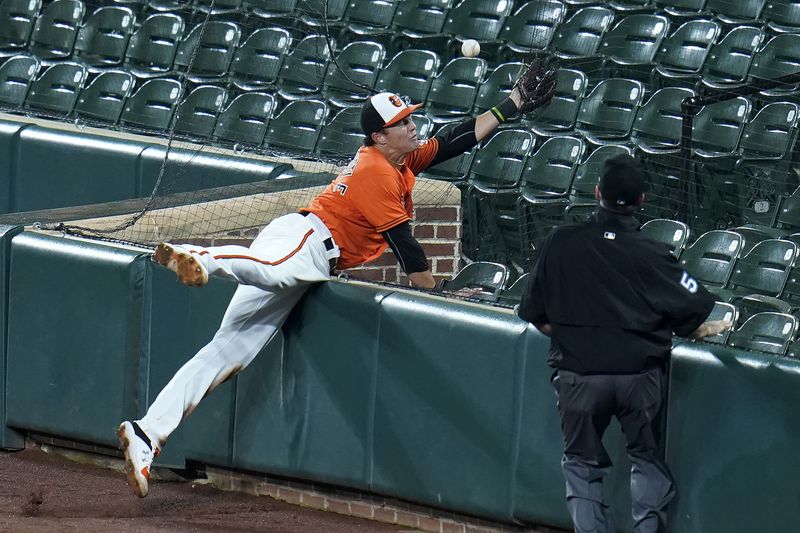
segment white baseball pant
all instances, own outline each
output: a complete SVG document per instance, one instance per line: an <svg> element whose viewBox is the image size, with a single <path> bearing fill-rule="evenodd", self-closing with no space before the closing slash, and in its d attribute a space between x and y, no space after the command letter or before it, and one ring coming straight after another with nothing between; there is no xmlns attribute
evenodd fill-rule
<svg viewBox="0 0 800 533"><path fill-rule="evenodd" d="M339 251L324 223L314 215L289 214L274 220L261 231L249 248L241 246L225 246L205 248L191 245L181 245L200 260L210 275L234 279L240 284L227 308L220 327L213 339L182 367L159 394L142 419L137 422L155 445L161 447L183 419L190 414L204 397L218 386L245 368L275 335L289 314L311 283L330 280L331 260L339 257Z"/></svg>

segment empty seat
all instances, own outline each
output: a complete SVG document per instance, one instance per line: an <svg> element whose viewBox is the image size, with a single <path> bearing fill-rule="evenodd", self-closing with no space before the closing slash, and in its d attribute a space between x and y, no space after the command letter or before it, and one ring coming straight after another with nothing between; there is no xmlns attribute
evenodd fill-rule
<svg viewBox="0 0 800 533"><path fill-rule="evenodd" d="M267 19L278 18L288 18L294 15L297 8L298 0L245 0L244 5L248 12L256 16Z"/></svg>
<svg viewBox="0 0 800 533"><path fill-rule="evenodd" d="M22 51L27 48L32 30L41 5L41 0L1 0L0 5L0 49L8 52Z"/></svg>
<svg viewBox="0 0 800 533"><path fill-rule="evenodd" d="M393 26L404 36L413 38L423 36L439 34L444 26L447 14L451 6L451 0L434 1L430 0L404 0L399 3L392 22Z"/></svg>
<svg viewBox="0 0 800 533"><path fill-rule="evenodd" d="M654 93L647 102L638 109L635 121L632 128L631 137L640 149L648 153L675 152L680 149L682 136L683 116L681 105L684 100L697 95L693 90L673 87L661 89Z"/></svg>
<svg viewBox="0 0 800 533"><path fill-rule="evenodd" d="M208 13L212 15L218 15L239 12L243 4L243 0L195 0L194 5L199 12L204 13Z"/></svg>
<svg viewBox="0 0 800 533"><path fill-rule="evenodd" d="M713 88L724 88L742 84L747 77L753 57L764 39L764 33L759 27L741 26L733 29L711 48L702 70L702 83Z"/></svg>
<svg viewBox="0 0 800 533"><path fill-rule="evenodd" d="M70 62L61 62L51 66L37 79L30 85L25 104L29 107L68 115L73 109L87 75L86 68L81 64Z"/></svg>
<svg viewBox="0 0 800 533"><path fill-rule="evenodd" d="M175 131L190 135L195 138L204 139L211 137L219 115L227 99L227 91L220 87L209 85L202 85L192 90L177 107L174 125Z"/></svg>
<svg viewBox="0 0 800 533"><path fill-rule="evenodd" d="M238 88L246 90L259 90L267 87L274 83L278 76L286 53L292 41L290 34L287 29L276 27L260 28L253 32L235 52L230 68L230 75L232 83Z"/></svg>
<svg viewBox="0 0 800 533"><path fill-rule="evenodd" d="M760 294L775 297L779 296L783 290L789 275L789 272L797 257L797 244L791 241L775 239L768 239L758 243L744 256L737 260L726 288L732 295Z"/></svg>
<svg viewBox="0 0 800 533"><path fill-rule="evenodd" d="M528 284L532 274L526 272L514 281L511 286L502 290L498 297L498 302L508 305L514 305L519 303L528 286Z"/></svg>
<svg viewBox="0 0 800 533"><path fill-rule="evenodd" d="M623 12L640 11L646 9L651 6L651 0L610 0L608 3L609 7L613 8L616 12Z"/></svg>
<svg viewBox="0 0 800 533"><path fill-rule="evenodd" d="M717 301L706 321L712 321L725 320L730 322L735 325L737 323L738 311L736 307L729 303L721 302ZM718 344L726 344L730 334L730 330L725 331L712 336L708 336L701 339L704 342Z"/></svg>
<svg viewBox="0 0 800 533"><path fill-rule="evenodd" d="M741 235L731 231L713 230L703 234L689 247L685 249L680 258L680 265L701 282L708 285L721 288L728 282L736 260L739 256L743 244Z"/></svg>
<svg viewBox="0 0 800 533"><path fill-rule="evenodd" d="M513 188L517 186L525 163L526 158L534 146L534 135L529 131L513 129L497 131L476 153L468 175L469 183L484 191L490 191L507 188Z"/></svg>
<svg viewBox="0 0 800 533"><path fill-rule="evenodd" d="M174 61L174 68L186 71L189 78L196 81L211 78L218 78L226 74L241 36L241 31L238 25L229 22L215 21L211 21L196 25L185 38L178 45Z"/></svg>
<svg viewBox="0 0 800 533"><path fill-rule="evenodd" d="M74 43L85 12L85 5L79 0L55 0L45 8L36 21L30 40L29 50L38 57L44 59L66 58L72 54Z"/></svg>
<svg viewBox="0 0 800 533"><path fill-rule="evenodd" d="M184 23L181 17L167 13L160 13L148 17L130 38L125 58L125 65L138 76L153 76L169 72L172 68L178 44L182 38L184 27Z"/></svg>
<svg viewBox="0 0 800 533"><path fill-rule="evenodd" d="M521 62L511 62L498 65L487 77L485 81L479 86L474 105L474 113L479 114L492 108L509 95L518 76L524 66Z"/></svg>
<svg viewBox="0 0 800 533"><path fill-rule="evenodd" d="M432 167L425 169L421 174L422 177L454 182L460 182L465 179L473 160L474 155L476 151L476 146L467 151ZM437 136L445 134L450 129L457 126L457 121L452 123L444 124L437 133Z"/></svg>
<svg viewBox="0 0 800 533"><path fill-rule="evenodd" d="M87 64L97 67L108 67L122 64L135 22L135 18L130 8L110 6L100 8L91 15L78 33L74 48L76 57Z"/></svg>
<svg viewBox="0 0 800 533"><path fill-rule="evenodd" d="M566 200L577 168L584 155L586 148L582 140L576 137L558 136L547 139L532 155L527 158L522 174L519 187L522 198L531 203L538 203L557 198Z"/></svg>
<svg viewBox="0 0 800 533"><path fill-rule="evenodd" d="M797 33L800 29L800 1L796 0L769 1L765 6L761 16L762 20L766 22L769 29L775 32Z"/></svg>
<svg viewBox="0 0 800 533"><path fill-rule="evenodd" d="M657 64L656 71L659 75L668 78L680 78L699 74L713 45L717 40L721 30L718 22L707 20L691 20L684 23L669 36L663 40L654 60Z"/></svg>
<svg viewBox="0 0 800 533"><path fill-rule="evenodd" d="M558 69L558 77L553 98L548 105L538 110L532 120L526 121L537 135L543 136L556 134L569 131L574 128L579 110L588 87L588 80L586 74L580 70L564 69Z"/></svg>
<svg viewBox="0 0 800 533"><path fill-rule="evenodd" d="M783 355L787 350L788 346L796 335L798 326L797 318L790 314L763 312L752 316L738 329L730 334L727 344L732 347L762 352L779 355Z"/></svg>
<svg viewBox="0 0 800 533"><path fill-rule="evenodd" d="M363 143L365 137L360 125L360 107L344 108L332 118L329 123L323 126L315 149L317 153L328 155L337 155L351 157Z"/></svg>
<svg viewBox="0 0 800 533"><path fill-rule="evenodd" d="M569 198L570 204L583 206L593 211L596 204L595 189L598 183L606 161L619 155L633 155L632 149L626 146L609 144L598 147L590 153L586 159L577 167L570 189Z"/></svg>
<svg viewBox="0 0 800 533"><path fill-rule="evenodd" d="M774 297L757 294L743 296L736 299L735 306L738 313L738 321L733 322L736 324L742 324L755 314L763 312L791 313L792 307L789 303ZM722 305L721 301L716 303Z"/></svg>
<svg viewBox="0 0 800 533"><path fill-rule="evenodd" d="M504 25L499 35L499 39L504 42L506 48L515 54L525 54L535 50L544 50L550 45L557 28L562 22L566 14L566 6L560 0L534 0L526 3L518 8L511 16L507 17Z"/></svg>
<svg viewBox="0 0 800 533"><path fill-rule="evenodd" d="M485 60L476 57L472 58L461 57L452 60L446 65L432 83L426 104L426 111L435 122L443 122L468 115L472 110L477 93L478 87L481 83L487 70L487 64Z"/></svg>
<svg viewBox="0 0 800 533"><path fill-rule="evenodd" d="M507 0L462 0L448 12L442 32L449 35L455 36L458 40L473 39L483 42L490 42L496 40L503 26L513 7L513 3Z"/></svg>
<svg viewBox="0 0 800 533"><path fill-rule="evenodd" d="M415 125L417 131L417 135L419 139L425 139L429 138L434 128L434 124L432 120L428 117L424 115L418 114L413 114L411 118Z"/></svg>
<svg viewBox="0 0 800 533"><path fill-rule="evenodd" d="M19 55L8 58L0 67L0 104L4 107L18 107L22 105L28 92L31 83L39 69L40 63L38 59L29 55Z"/></svg>
<svg viewBox="0 0 800 533"><path fill-rule="evenodd" d="M170 79L154 79L147 81L137 88L136 92L127 99L120 121L122 124L164 131L168 130L176 106L181 96L181 85L178 81Z"/></svg>
<svg viewBox="0 0 800 533"><path fill-rule="evenodd" d="M694 118L692 133L692 143L693 153L701 157L714 157L733 153L737 148L745 124L750 114L751 101L743 97L739 97L704 106Z"/></svg>
<svg viewBox="0 0 800 533"><path fill-rule="evenodd" d="M768 239L776 238L780 238L782 231L758 225L744 225L735 227L727 228L743 236L743 242L740 254L744 256L757 244Z"/></svg>
<svg viewBox="0 0 800 533"><path fill-rule="evenodd" d="M772 80L788 75L797 73L800 69L800 34L782 34L772 38L754 55L748 75L751 81ZM791 90L797 85L789 85L777 88Z"/></svg>
<svg viewBox="0 0 800 533"><path fill-rule="evenodd" d="M693 16L697 15L703 12L705 8L706 0L655 0L655 6L662 9L672 16L678 17Z"/></svg>
<svg viewBox="0 0 800 533"><path fill-rule="evenodd" d="M551 47L560 57L571 59L592 57L597 54L602 38L614 19L614 11L601 7L587 7L579 10L566 21L559 26L551 43Z"/></svg>
<svg viewBox="0 0 800 533"><path fill-rule="evenodd" d="M324 101L316 100L291 101L278 115L273 117L269 124L265 138L263 142L270 147L275 147L287 150L302 152L311 152L316 144L322 127L326 120L329 111Z"/></svg>
<svg viewBox="0 0 800 533"><path fill-rule="evenodd" d="M638 81L625 79L611 79L600 82L588 96L583 99L577 119L577 126L592 143L601 144L627 138L630 133L638 108L641 104L644 94L644 85Z"/></svg>
<svg viewBox="0 0 800 533"><path fill-rule="evenodd" d="M635 14L624 18L605 34L598 51L609 61L618 65L649 65L653 59L669 29L669 21L665 16L646 14Z"/></svg>
<svg viewBox="0 0 800 533"><path fill-rule="evenodd" d="M778 102L768 104L761 109L750 122L745 125L738 149L742 160L757 160L768 159L779 160L785 157L794 144L797 133L799 109L797 104L788 102Z"/></svg>
<svg viewBox="0 0 800 533"><path fill-rule="evenodd" d="M729 23L748 23L758 19L766 3L766 0L707 0L705 8L707 12L711 13L724 22Z"/></svg>
<svg viewBox="0 0 800 533"><path fill-rule="evenodd" d="M425 102L427 98L431 85L439 68L440 62L439 56L434 52L427 50L404 50L393 57L388 64L379 74L374 88L379 91L390 91L410 98L412 102Z"/></svg>
<svg viewBox="0 0 800 533"><path fill-rule="evenodd" d="M343 107L359 105L370 96L385 58L385 50L382 45L374 42L363 41L347 44L336 57L336 61L329 64L327 73L324 80L323 96L335 106Z"/></svg>
<svg viewBox="0 0 800 533"><path fill-rule="evenodd" d="M298 0L295 13L300 15L300 22L307 26L323 29L332 25L342 19L346 10L348 4L348 0Z"/></svg>
<svg viewBox="0 0 800 533"><path fill-rule="evenodd" d="M215 138L243 144L256 146L261 144L264 138L268 124L276 105L275 97L271 94L255 92L249 92L236 97L218 117L213 134Z"/></svg>
<svg viewBox="0 0 800 533"><path fill-rule="evenodd" d="M476 261L464 267L449 281L443 285L443 289L448 292L469 291L466 295L474 298L495 301L510 275L507 266L497 263L485 261ZM477 291L471 293L470 288Z"/></svg>
<svg viewBox="0 0 800 533"><path fill-rule="evenodd" d="M641 226L640 231L649 238L665 244L670 247L670 252L677 257L680 256L690 235L690 231L688 227L685 223L679 221L668 219L653 219L648 221Z"/></svg>
<svg viewBox="0 0 800 533"><path fill-rule="evenodd" d="M296 99L316 94L321 91L330 58L330 50L326 38L321 35L310 35L299 42L284 59L279 76L278 86L280 95L287 99Z"/></svg>
<svg viewBox="0 0 800 533"><path fill-rule="evenodd" d="M370 36L388 29L393 19L400 0L350 0L346 11L343 18L347 25L348 30L357 35L362 36Z"/></svg>
<svg viewBox="0 0 800 533"><path fill-rule="evenodd" d="M81 91L75 106L76 115L83 117L115 124L120 118L126 100L130 94L133 86L133 77L129 72L118 70L109 70L101 73L95 78Z"/></svg>

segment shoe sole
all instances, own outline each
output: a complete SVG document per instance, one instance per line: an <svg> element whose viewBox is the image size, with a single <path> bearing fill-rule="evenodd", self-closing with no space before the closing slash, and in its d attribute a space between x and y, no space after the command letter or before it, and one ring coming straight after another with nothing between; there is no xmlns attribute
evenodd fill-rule
<svg viewBox="0 0 800 533"><path fill-rule="evenodd" d="M125 471L128 483L138 497L143 498L147 496L149 488L141 484L134 465L128 454L128 449L130 442L127 436L124 428L124 424L119 426L117 434L125 457L126 466L125 467Z"/></svg>
<svg viewBox="0 0 800 533"><path fill-rule="evenodd" d="M181 251L166 243L160 243L153 254L153 261L168 268L177 274L178 280L187 285L201 287L208 283L208 275L205 269L193 255L187 252Z"/></svg>

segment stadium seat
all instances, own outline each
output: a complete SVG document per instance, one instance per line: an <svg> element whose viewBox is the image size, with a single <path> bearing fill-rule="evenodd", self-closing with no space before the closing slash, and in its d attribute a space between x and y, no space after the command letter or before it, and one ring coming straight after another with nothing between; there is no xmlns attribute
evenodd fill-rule
<svg viewBox="0 0 800 533"><path fill-rule="evenodd" d="M338 29L339 25L335 24L342 19L348 4L348 0L298 0L295 13L300 15L300 22L309 27L323 30L327 26L329 31L333 25Z"/></svg>
<svg viewBox="0 0 800 533"><path fill-rule="evenodd" d="M213 16L234 13L241 10L243 4L243 0L194 0L193 4L196 9L203 14L208 13Z"/></svg>
<svg viewBox="0 0 800 533"><path fill-rule="evenodd" d="M517 129L499 130L477 151L468 174L469 183L484 191L490 192L500 189L516 188L518 184L527 157L534 147L535 138L531 132Z"/></svg>
<svg viewBox="0 0 800 533"><path fill-rule="evenodd" d="M367 41L361 41L347 44L337 56L335 61L330 61L323 85L323 96L335 106L343 108L360 104L370 96L385 58L385 49L381 44Z"/></svg>
<svg viewBox="0 0 800 533"><path fill-rule="evenodd" d="M37 20L30 38L29 51L41 59L56 59L69 57L72 53L77 34L84 16L85 4L79 0L55 0L44 8Z"/></svg>
<svg viewBox="0 0 800 533"><path fill-rule="evenodd" d="M738 321L733 323L740 325L752 316L758 313L763 312L791 313L793 307L789 303L775 297L756 294L741 296L735 300L735 306L738 313Z"/></svg>
<svg viewBox="0 0 800 533"><path fill-rule="evenodd" d="M729 24L748 23L758 20L767 0L707 0L705 8L707 12L712 14L722 21Z"/></svg>
<svg viewBox="0 0 800 533"><path fill-rule="evenodd" d="M796 0L769 1L765 6L760 18L767 23L767 27L773 32L786 33L796 33L800 32L800 1Z"/></svg>
<svg viewBox="0 0 800 533"><path fill-rule="evenodd" d="M420 174L422 177L454 182L461 182L466 179L467 174L472 163L474 155L476 151L476 147L475 147L455 157L427 169ZM454 127L458 124L454 122L442 126L437 135L443 134L449 129Z"/></svg>
<svg viewBox="0 0 800 533"><path fill-rule="evenodd" d="M227 91L223 88L211 85L202 85L193 89L177 107L174 125L174 130L200 140L211 138L219 115L227 99Z"/></svg>
<svg viewBox="0 0 800 533"><path fill-rule="evenodd" d="M462 0L448 12L442 31L445 34L454 36L460 43L469 38L483 43L496 41L503 27L506 19L512 12L513 2L506 0Z"/></svg>
<svg viewBox="0 0 800 533"><path fill-rule="evenodd" d="M271 94L255 92L248 92L238 96L220 113L212 135L217 138L247 145L256 146L261 144L265 136L267 127L276 106L275 97Z"/></svg>
<svg viewBox="0 0 800 533"><path fill-rule="evenodd" d="M531 120L524 120L538 136L547 136L569 131L574 128L577 116L588 87L588 80L586 74L579 70L565 69L559 69L554 96L550 103L545 107L537 111L535 117Z"/></svg>
<svg viewBox="0 0 800 533"><path fill-rule="evenodd" d="M800 34L781 34L770 39L754 56L748 74L749 81L774 80L783 76L797 73L800 68ZM764 92L768 95L776 94L780 95L795 91L797 83Z"/></svg>
<svg viewBox="0 0 800 533"><path fill-rule="evenodd" d="M608 5L617 12L625 13L635 11L644 11L651 7L652 0L609 0Z"/></svg>
<svg viewBox="0 0 800 533"><path fill-rule="evenodd" d="M649 238L668 245L672 254L677 257L680 257L690 236L690 231L688 226L684 223L679 221L668 219L653 219L646 222L641 226L640 231Z"/></svg>
<svg viewBox="0 0 800 533"><path fill-rule="evenodd" d="M594 144L614 143L629 136L638 108L641 104L644 94L644 85L638 81L625 79L610 79L600 82L582 102L577 119L576 129L580 130L588 140Z"/></svg>
<svg viewBox="0 0 800 533"><path fill-rule="evenodd" d="M669 30L669 21L665 16L648 14L634 14L624 18L614 25L603 37L598 52L610 63L623 66L650 65Z"/></svg>
<svg viewBox="0 0 800 533"><path fill-rule="evenodd" d="M417 135L419 139L426 139L430 137L432 132L434 128L434 124L432 120L428 117L424 115L420 114L413 114L411 118L415 125L417 131Z"/></svg>
<svg viewBox="0 0 800 533"><path fill-rule="evenodd" d="M136 92L131 96L126 101L120 121L121 124L164 131L168 130L176 106L181 95L181 85L178 81L170 79L155 79L147 81L137 88Z"/></svg>
<svg viewBox="0 0 800 533"><path fill-rule="evenodd" d="M655 6L663 10L673 17L693 17L701 14L705 8L706 0L655 0Z"/></svg>
<svg viewBox="0 0 800 533"><path fill-rule="evenodd" d="M79 30L74 49L75 57L93 67L110 67L122 64L135 22L135 16L129 8L109 6L99 9L89 16L83 27Z"/></svg>
<svg viewBox="0 0 800 533"><path fill-rule="evenodd" d="M797 258L798 246L794 242L776 239L768 239L758 243L745 255L737 260L726 288L729 293L734 296L744 296L750 294L760 294L777 298L783 290L792 267Z"/></svg>
<svg viewBox="0 0 800 533"><path fill-rule="evenodd" d="M7 53L14 53L23 51L27 48L32 30L41 6L41 0L1 0L0 5L0 21L4 21L0 25L0 51Z"/></svg>
<svg viewBox="0 0 800 533"><path fill-rule="evenodd" d="M435 2L428 0L404 0L399 3L392 22L393 27L400 32L401 37L413 39L440 34L443 27L449 10L452 4L452 0L443 0Z"/></svg>
<svg viewBox="0 0 800 533"><path fill-rule="evenodd" d="M386 32L390 27L400 0L350 0L344 15L343 20L345 21L347 30L360 37L358 38L368 37L372 38L376 33Z"/></svg>
<svg viewBox="0 0 800 533"><path fill-rule="evenodd" d="M160 12L178 12L187 7L185 0L145 0L148 10Z"/></svg>
<svg viewBox="0 0 800 533"><path fill-rule="evenodd" d="M507 18L498 38L504 43L504 48L511 52L503 57L507 59L512 54L527 54L534 50L543 50L549 47L557 28L563 21L566 15L566 6L559 0L532 0L520 6L513 14Z"/></svg>
<svg viewBox="0 0 800 533"><path fill-rule="evenodd" d="M101 73L95 78L81 91L75 106L75 111L78 116L116 124L120 118L125 102L132 90L134 78L129 72L118 70L109 70Z"/></svg>
<svg viewBox="0 0 800 533"><path fill-rule="evenodd" d="M781 201L777 214L775 222L775 227L781 229L786 233L796 232L800 231L800 187L798 187L787 197Z"/></svg>
<svg viewBox="0 0 800 533"><path fill-rule="evenodd" d="M277 78L286 53L292 41L291 35L286 29L277 27L260 28L253 32L235 52L229 72L232 83L238 88L245 90L261 90L273 84Z"/></svg>
<svg viewBox="0 0 800 533"><path fill-rule="evenodd" d="M509 269L504 265L497 263L485 261L477 261L467 265L458 272L453 278L443 285L443 289L447 292L455 292L465 289L479 289L479 293L470 295L470 297L491 301L495 301L503 288L509 276Z"/></svg>
<svg viewBox="0 0 800 533"><path fill-rule="evenodd" d="M694 91L677 87L660 89L653 94L647 102L638 109L631 133L631 138L642 151L653 154L668 152L676 152L680 150L683 120L681 105L684 99L697 95Z"/></svg>
<svg viewBox="0 0 800 533"><path fill-rule="evenodd" d="M732 272L736 260L739 256L743 242L741 235L732 231L718 230L712 230L703 234L689 247L684 250L679 261L681 266L686 269L689 273L700 281L709 286L721 288L725 286Z"/></svg>
<svg viewBox="0 0 800 533"><path fill-rule="evenodd" d="M727 345L732 347L778 355L784 355L797 332L798 324L797 318L790 314L765 312L752 315L741 327L730 334Z"/></svg>
<svg viewBox="0 0 800 533"><path fill-rule="evenodd" d="M760 28L747 26L740 26L734 28L712 47L703 67L701 80L703 84L709 87L718 89L741 85L747 77L753 57L764 39L764 33Z"/></svg>
<svg viewBox="0 0 800 533"><path fill-rule="evenodd" d="M743 97L738 97L732 99L710 104L702 108L694 118L692 134L692 148L694 154L703 158L715 157L732 154L736 151L745 124L750 114L751 101Z"/></svg>
<svg viewBox="0 0 800 533"><path fill-rule="evenodd" d="M427 50L405 50L395 55L380 73L375 85L376 90L394 92L402 96L410 98L412 102L421 103L426 101L431 85L439 68L440 62L439 56L434 52Z"/></svg>
<svg viewBox="0 0 800 533"><path fill-rule="evenodd" d="M577 167L570 189L568 200L571 205L581 205L593 211L596 205L595 190L604 167L605 161L619 155L633 155L632 149L626 146L609 144L598 147L590 153L584 161Z"/></svg>
<svg viewBox="0 0 800 533"><path fill-rule="evenodd" d="M524 66L522 62L510 62L497 65L495 69L489 74L484 82L480 84L475 100L473 112L479 114L490 109L496 105L509 95L518 76Z"/></svg>
<svg viewBox="0 0 800 533"><path fill-rule="evenodd" d="M326 124L322 128L315 148L315 152L326 155L336 155L346 157L351 157L363 145L364 135L360 125L360 107L344 108L339 112Z"/></svg>
<svg viewBox="0 0 800 533"><path fill-rule="evenodd" d="M130 39L125 58L125 66L139 77L156 76L169 72L172 68L178 44L182 38L184 27L184 23L181 17L168 13L160 13L149 16L135 32Z"/></svg>
<svg viewBox="0 0 800 533"><path fill-rule="evenodd" d="M740 226L732 227L728 229L737 233L743 237L743 243L740 255L745 256L754 247L759 243L766 240L780 238L782 231L760 225L747 224Z"/></svg>
<svg viewBox="0 0 800 533"><path fill-rule="evenodd" d="M245 0L243 4L248 13L265 19L282 18L290 18L296 11L298 0Z"/></svg>
<svg viewBox="0 0 800 533"><path fill-rule="evenodd" d="M311 35L301 40L287 55L281 67L278 81L279 93L282 97L288 100L293 100L317 94L321 91L327 68L327 64L330 59L330 49L325 37L321 35Z"/></svg>
<svg viewBox="0 0 800 533"><path fill-rule="evenodd" d="M543 203L556 198L565 201L570 189L576 170L586 151L585 145L580 138L566 136L556 136L548 139L532 154L527 159L521 177L519 187L521 197L532 204Z"/></svg>
<svg viewBox="0 0 800 533"><path fill-rule="evenodd" d="M14 108L22 106L29 89L30 84L35 77L39 70L40 64L39 60L33 56L27 55L17 55L9 58L0 65L0 106L4 108Z"/></svg>
<svg viewBox="0 0 800 533"><path fill-rule="evenodd" d="M83 84L87 76L86 68L80 64L66 61L52 65L43 72L39 78L32 82L26 97L25 105L31 108L53 112L66 115L72 112Z"/></svg>
<svg viewBox="0 0 800 533"><path fill-rule="evenodd" d="M712 46L718 39L721 29L717 22L709 20L691 20L682 24L669 36L663 40L654 60L657 65L655 71L658 75L668 79L684 78L699 75Z"/></svg>
<svg viewBox="0 0 800 533"><path fill-rule="evenodd" d="M452 60L445 66L432 82L426 103L426 112L436 123L448 121L466 116L471 112L476 98L478 87L482 82L487 69L487 61L476 57L472 58L461 57Z"/></svg>
<svg viewBox="0 0 800 533"><path fill-rule="evenodd" d="M736 307L729 303L716 301L707 321L726 320L736 325L739 313ZM730 334L730 329L721 333L712 336L708 336L701 339L703 342L717 344L726 344Z"/></svg>
<svg viewBox="0 0 800 533"><path fill-rule="evenodd" d="M745 125L738 149L741 160L779 160L785 157L794 144L797 135L798 121L800 114L800 109L797 104L789 102L775 102L764 106L755 116L752 120Z"/></svg>
<svg viewBox="0 0 800 533"><path fill-rule="evenodd" d="M314 149L322 127L326 120L329 110L324 101L316 100L291 101L279 114L273 117L269 124L263 143L272 147L301 152L310 152Z"/></svg>
<svg viewBox="0 0 800 533"><path fill-rule="evenodd" d="M241 30L238 25L229 22L212 21L196 25L178 45L174 61L174 68L186 72L189 79L193 81L199 81L211 78L219 78L227 74L231 62L241 36Z"/></svg>
<svg viewBox="0 0 800 533"><path fill-rule="evenodd" d="M507 305L514 305L520 302L521 299L527 289L529 281L532 275L527 272L520 276L512 283L510 287L503 289L498 296L498 302Z"/></svg>
<svg viewBox="0 0 800 533"><path fill-rule="evenodd" d="M558 27L551 43L551 49L560 57L566 59L581 59L593 57L597 54L602 39L614 19L614 13L609 9L602 7L596 6L583 8L578 11Z"/></svg>

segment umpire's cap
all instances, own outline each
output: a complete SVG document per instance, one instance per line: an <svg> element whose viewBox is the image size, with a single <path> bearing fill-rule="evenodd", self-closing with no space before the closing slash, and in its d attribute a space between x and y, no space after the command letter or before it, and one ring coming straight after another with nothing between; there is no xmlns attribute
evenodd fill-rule
<svg viewBox="0 0 800 533"><path fill-rule="evenodd" d="M400 121L422 106L422 104L408 105L396 94L386 92L382 92L374 95L367 99L362 107L360 119L361 127L365 135L368 137L373 133L379 132L382 129Z"/></svg>
<svg viewBox="0 0 800 533"><path fill-rule="evenodd" d="M645 174L640 162L632 156L622 154L607 160L604 165L604 169L599 181L599 187L602 197L610 206L623 207L638 205L646 186Z"/></svg>

